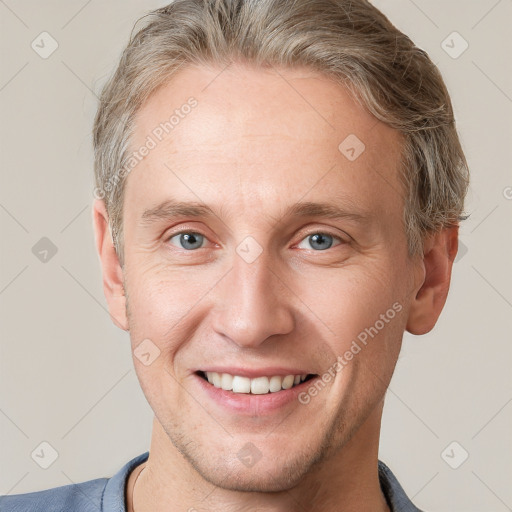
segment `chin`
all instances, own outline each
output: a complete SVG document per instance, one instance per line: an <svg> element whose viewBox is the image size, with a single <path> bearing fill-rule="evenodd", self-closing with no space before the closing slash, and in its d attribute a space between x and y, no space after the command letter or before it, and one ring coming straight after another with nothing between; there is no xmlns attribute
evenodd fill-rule
<svg viewBox="0 0 512 512"><path fill-rule="evenodd" d="M261 436L254 439L254 443L245 436L242 442L238 436L224 440L221 444L212 443L212 439L191 443L190 439L176 434L176 429L168 433L173 444L203 480L222 489L240 492L251 492L274 493L287 491L297 486L310 473L313 468L327 458L332 448L329 443L322 443L320 439L305 440L303 435L298 444L283 443L281 438L277 437L273 439Z"/></svg>
<svg viewBox="0 0 512 512"><path fill-rule="evenodd" d="M190 461L202 478L213 485L226 490L242 492L251 492L274 493L287 491L298 485L310 469L313 461L297 459L284 462L276 458L269 463L263 463L262 459L254 466L249 468L243 467L239 464L217 464L213 467L197 461Z"/></svg>

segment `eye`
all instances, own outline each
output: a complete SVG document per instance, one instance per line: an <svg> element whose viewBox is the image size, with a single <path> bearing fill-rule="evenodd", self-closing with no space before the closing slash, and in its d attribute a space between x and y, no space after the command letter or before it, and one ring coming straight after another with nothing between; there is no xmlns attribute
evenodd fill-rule
<svg viewBox="0 0 512 512"><path fill-rule="evenodd" d="M182 232L174 235L168 239L171 244L183 249L188 250L192 250L197 249L202 247L203 243L206 239L206 237L199 233L193 232ZM174 239L178 239L176 243L173 242Z"/></svg>
<svg viewBox="0 0 512 512"><path fill-rule="evenodd" d="M309 235L302 240L301 243L302 244L304 240L309 242L310 247L301 247L299 243L298 247L301 248L309 249L312 248L321 251L331 248L334 240L339 240L340 244L344 242L339 237L332 235L328 233L317 232Z"/></svg>
<svg viewBox="0 0 512 512"><path fill-rule="evenodd" d="M312 249L316 251L323 251L345 242L340 237L322 232L316 232L307 236L301 241L297 247L305 249ZM183 231L168 238L168 242L177 247L188 251L192 251L196 249L203 248L204 244L207 240L205 236L199 233L191 231ZM305 243L306 241L310 247L302 247L301 244ZM338 243L334 243L337 239Z"/></svg>

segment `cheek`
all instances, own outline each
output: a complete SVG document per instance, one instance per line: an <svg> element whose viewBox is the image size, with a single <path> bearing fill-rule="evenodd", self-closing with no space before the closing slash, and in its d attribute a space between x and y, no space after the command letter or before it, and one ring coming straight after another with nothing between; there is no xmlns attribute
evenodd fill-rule
<svg viewBox="0 0 512 512"><path fill-rule="evenodd" d="M185 367L180 361L180 348L194 337L195 330L200 323L202 314L200 300L207 288L206 276L202 276L202 283L198 283L199 277L194 279L191 272L181 269L179 271L156 267L140 269L136 275L132 273L126 284L129 296L130 335L135 369L142 389L148 401L156 411L166 407L166 397L171 393L177 400L179 387L176 382L181 383L186 376ZM138 356L149 351L153 359L148 366Z"/></svg>
<svg viewBox="0 0 512 512"><path fill-rule="evenodd" d="M176 338L173 332L179 330L189 314L198 303L206 290L211 287L208 283L208 275L202 272L200 276L190 268L173 269L159 265L151 267L142 267L131 273L127 273L126 285L129 297L128 304L130 316L130 331L134 344L138 339L145 338L154 339L158 344L165 340L171 340ZM161 350L169 350L172 345L163 345Z"/></svg>
<svg viewBox="0 0 512 512"><path fill-rule="evenodd" d="M312 320L316 317L334 353L340 355L350 348L353 340L360 340L359 346L367 347L364 343L378 338L379 342L370 353L394 353L390 346L400 340L403 325L404 295L400 276L395 272L393 275L393 266L385 266L376 262L374 265L357 266L355 265L337 269L330 269L322 274L316 274L314 286L310 283L300 288L299 295L305 304L311 307L312 314L308 313Z"/></svg>

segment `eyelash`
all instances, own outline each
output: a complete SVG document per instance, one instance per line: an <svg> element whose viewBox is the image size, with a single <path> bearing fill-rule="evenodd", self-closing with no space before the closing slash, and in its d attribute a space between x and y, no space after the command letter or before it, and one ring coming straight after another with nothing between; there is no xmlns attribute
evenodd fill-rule
<svg viewBox="0 0 512 512"><path fill-rule="evenodd" d="M324 250L306 249L310 251L322 253L340 245L348 244L348 241L335 234L328 231L319 231L312 231L305 235L301 238L299 243L311 236L318 234L323 235L327 235L340 242L340 243L332 246ZM177 232L169 234L166 238L166 242L170 242L171 239L179 235L184 234L195 234L203 236L207 240L209 241L208 237L202 233L198 231L190 230L182 230ZM199 247L198 249L188 250L173 245L175 244L170 244L183 251L191 253L206 247Z"/></svg>

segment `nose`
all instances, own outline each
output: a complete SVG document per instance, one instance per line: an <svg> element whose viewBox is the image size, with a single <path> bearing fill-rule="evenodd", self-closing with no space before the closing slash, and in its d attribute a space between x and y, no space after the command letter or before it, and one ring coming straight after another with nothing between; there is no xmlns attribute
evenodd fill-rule
<svg viewBox="0 0 512 512"><path fill-rule="evenodd" d="M281 277L276 267L266 255L265 251L254 261L249 263L237 254L234 255L233 266L226 276L216 286L213 327L216 332L241 347L256 347L260 345L271 336L290 333L294 327L294 319L292 305L292 299L293 295Z"/></svg>

